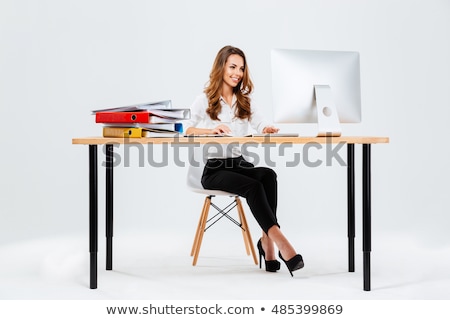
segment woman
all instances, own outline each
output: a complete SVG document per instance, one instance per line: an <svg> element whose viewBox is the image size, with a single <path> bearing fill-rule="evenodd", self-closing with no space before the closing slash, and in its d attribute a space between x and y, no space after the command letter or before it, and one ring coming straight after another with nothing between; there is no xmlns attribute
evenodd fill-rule
<svg viewBox="0 0 450 320"><path fill-rule="evenodd" d="M257 167L245 160L236 145L229 148L223 148L222 153L208 157L201 181L204 188L224 191L236 194L245 198L255 218L262 229L262 236L257 245L259 252L261 269L261 257L264 257L266 271L274 272L280 269L280 262L276 260L275 245L279 248L279 257L284 261L290 272L300 269L304 265L302 256L298 254L281 231L276 217L277 197L277 183L276 174L271 168ZM278 129L268 124L252 105L250 96L253 86L249 73L244 53L240 49L230 46L226 46L219 51L214 62L210 75L210 79L202 95L198 96L191 107L191 118L185 125L187 135L220 134L238 136L247 135L250 124L259 133L277 133ZM203 127L195 127L202 122Z"/></svg>

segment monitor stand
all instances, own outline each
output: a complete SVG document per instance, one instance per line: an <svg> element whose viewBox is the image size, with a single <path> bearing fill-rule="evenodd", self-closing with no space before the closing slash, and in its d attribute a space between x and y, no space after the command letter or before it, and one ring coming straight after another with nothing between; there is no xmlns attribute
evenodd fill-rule
<svg viewBox="0 0 450 320"><path fill-rule="evenodd" d="M314 88L317 110L318 128L318 132L317 136L321 137L326 136L341 136L341 128L337 111L336 107L333 100L332 95L331 89L329 85L315 85Z"/></svg>

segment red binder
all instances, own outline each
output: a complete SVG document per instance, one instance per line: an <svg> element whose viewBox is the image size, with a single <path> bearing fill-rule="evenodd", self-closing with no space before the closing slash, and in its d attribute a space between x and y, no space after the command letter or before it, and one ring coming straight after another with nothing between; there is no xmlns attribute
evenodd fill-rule
<svg viewBox="0 0 450 320"><path fill-rule="evenodd" d="M139 111L117 112L99 112L95 113L95 119L96 123L152 123L156 121L159 122L175 122L170 120L181 120L190 118L190 109L157 109L149 111ZM159 117L166 120L157 121L155 117Z"/></svg>
<svg viewBox="0 0 450 320"><path fill-rule="evenodd" d="M96 123L149 123L149 112L145 111L138 111L136 112L99 112L95 114L95 119Z"/></svg>

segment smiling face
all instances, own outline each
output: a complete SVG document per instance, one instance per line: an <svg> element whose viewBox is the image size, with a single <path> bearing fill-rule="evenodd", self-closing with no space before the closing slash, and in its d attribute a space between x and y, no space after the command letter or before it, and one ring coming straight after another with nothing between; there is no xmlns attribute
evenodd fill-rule
<svg viewBox="0 0 450 320"><path fill-rule="evenodd" d="M212 120L220 120L218 117L222 107L221 98L225 99L230 106L233 101L233 95L236 95L236 116L240 119L249 119L251 115L251 100L250 95L253 90L253 84L250 78L247 62L244 52L240 49L232 46L225 46L217 52L209 78L209 82L204 91L207 96L209 105L206 112Z"/></svg>
<svg viewBox="0 0 450 320"><path fill-rule="evenodd" d="M235 88L241 81L244 75L245 66L243 57L237 54L231 54L227 59L224 67L223 74L223 85L231 88Z"/></svg>

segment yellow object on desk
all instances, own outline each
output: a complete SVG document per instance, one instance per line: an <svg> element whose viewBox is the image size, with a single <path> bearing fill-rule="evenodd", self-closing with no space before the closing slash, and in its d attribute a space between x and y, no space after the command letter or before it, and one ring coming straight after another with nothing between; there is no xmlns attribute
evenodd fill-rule
<svg viewBox="0 0 450 320"><path fill-rule="evenodd" d="M103 127L103 137L125 138L138 138L142 137L142 128L138 127Z"/></svg>

